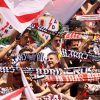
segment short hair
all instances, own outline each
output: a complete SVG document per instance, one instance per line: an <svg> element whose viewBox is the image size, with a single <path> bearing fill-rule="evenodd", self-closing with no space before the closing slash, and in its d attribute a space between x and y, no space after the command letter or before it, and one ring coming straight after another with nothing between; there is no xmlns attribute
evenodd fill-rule
<svg viewBox="0 0 100 100"><path fill-rule="evenodd" d="M61 35L59 34L57 34L54 38L58 37L61 38Z"/></svg>
<svg viewBox="0 0 100 100"><path fill-rule="evenodd" d="M72 19L68 21L66 25L70 26L69 27L69 30L72 31L77 27L80 28L85 27L85 24L84 23L80 21L75 19Z"/></svg>
<svg viewBox="0 0 100 100"><path fill-rule="evenodd" d="M58 59L58 54L55 52L50 52L47 56L53 55L57 56Z"/></svg>
<svg viewBox="0 0 100 100"><path fill-rule="evenodd" d="M32 52L33 50L30 48L24 48L20 50L19 53L20 54L21 54L26 51Z"/></svg>
<svg viewBox="0 0 100 100"><path fill-rule="evenodd" d="M32 31L27 29L23 32L22 37L26 32L30 34L31 32Z"/></svg>
<svg viewBox="0 0 100 100"><path fill-rule="evenodd" d="M78 91L79 83L74 83L70 88L70 94L73 98L74 97L77 95Z"/></svg>

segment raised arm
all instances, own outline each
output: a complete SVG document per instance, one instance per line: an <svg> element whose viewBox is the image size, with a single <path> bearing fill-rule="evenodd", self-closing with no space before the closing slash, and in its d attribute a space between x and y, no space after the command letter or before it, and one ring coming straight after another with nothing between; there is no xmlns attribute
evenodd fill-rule
<svg viewBox="0 0 100 100"><path fill-rule="evenodd" d="M36 49L35 49L34 53L39 53L50 41L51 40L46 40L43 44L39 45L41 46L39 47Z"/></svg>
<svg viewBox="0 0 100 100"><path fill-rule="evenodd" d="M8 52L10 50L14 47L16 46L16 41L15 41L7 47L2 49L0 52L0 59L4 57Z"/></svg>
<svg viewBox="0 0 100 100"><path fill-rule="evenodd" d="M46 95L52 91L48 88L45 89L45 90L40 93L34 94L37 96L42 96Z"/></svg>
<svg viewBox="0 0 100 100"><path fill-rule="evenodd" d="M82 5L81 10L82 10L84 14L90 14L94 12L96 8L100 5L100 1L97 1L97 2L92 5L93 4L87 3L87 10L84 4L83 7Z"/></svg>

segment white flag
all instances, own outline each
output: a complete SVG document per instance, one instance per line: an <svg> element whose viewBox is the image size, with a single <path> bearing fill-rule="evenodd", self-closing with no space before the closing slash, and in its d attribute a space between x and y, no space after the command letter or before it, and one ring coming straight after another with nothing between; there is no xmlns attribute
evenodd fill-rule
<svg viewBox="0 0 100 100"><path fill-rule="evenodd" d="M84 4L86 0L53 0L53 4L50 3L48 6L48 12L63 24L65 24L73 15L73 13L74 15L76 11Z"/></svg>
<svg viewBox="0 0 100 100"><path fill-rule="evenodd" d="M22 69L20 67L21 73L21 75L22 81L24 85L25 87L26 85L25 92L25 93L27 100L37 100L37 99L35 95L30 87L26 78Z"/></svg>
<svg viewBox="0 0 100 100"><path fill-rule="evenodd" d="M48 3L50 0L0 0L0 12L6 19L15 29L21 33L34 21L34 19L38 17L43 11L45 7Z"/></svg>

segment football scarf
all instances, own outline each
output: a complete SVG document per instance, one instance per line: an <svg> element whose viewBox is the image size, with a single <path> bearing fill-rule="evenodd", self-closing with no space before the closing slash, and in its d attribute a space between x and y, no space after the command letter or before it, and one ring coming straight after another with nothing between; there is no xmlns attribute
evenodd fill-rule
<svg viewBox="0 0 100 100"><path fill-rule="evenodd" d="M86 60L90 60L98 62L100 61L100 56L98 55L94 55L87 53L79 52L74 50L70 50L64 49L62 47L61 52L62 57L76 58L79 59Z"/></svg>
<svg viewBox="0 0 100 100"><path fill-rule="evenodd" d="M91 15L86 15L76 16L76 19L82 21L96 21L100 20L100 14L95 14Z"/></svg>
<svg viewBox="0 0 100 100"><path fill-rule="evenodd" d="M58 76L51 75L46 77L47 82L50 84L64 83L75 82L91 82L100 80L100 73L83 73L81 74L80 74L76 75L78 74L74 75L56 75Z"/></svg>
<svg viewBox="0 0 100 100"><path fill-rule="evenodd" d="M28 53L30 54L22 53L24 54L19 54L19 55L12 58L12 64L14 65L20 61L27 61L25 60L30 61L42 61L40 62L44 61L44 53Z"/></svg>

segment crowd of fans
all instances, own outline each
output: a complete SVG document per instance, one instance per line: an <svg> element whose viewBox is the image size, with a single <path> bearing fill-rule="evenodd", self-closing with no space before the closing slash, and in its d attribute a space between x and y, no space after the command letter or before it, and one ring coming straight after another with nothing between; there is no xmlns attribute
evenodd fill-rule
<svg viewBox="0 0 100 100"><path fill-rule="evenodd" d="M15 36L13 35L10 42L7 46L0 48L0 67L11 67L16 68L21 67L22 69L27 67L28 68L35 68L45 69L43 68L51 69L55 69L60 68L61 70L61 75L64 75L64 69L67 68L80 67L84 66L88 68L91 68L91 72L96 69L100 69L100 59L99 61L85 60L78 59L76 58L62 57L60 53L61 48L64 48L68 50L75 50L75 51L87 53L100 56L100 40L96 41L95 42L94 38L96 34L100 34L100 20L90 22L86 21L87 22L82 22L78 20L75 19L77 15L83 15L100 14L100 1L94 0L87 0L83 6L78 10L66 24L67 28L69 29L61 31L61 34L57 34L56 36L52 36L48 39L37 36L42 39L40 44L38 40L37 42L32 36L32 34L36 34L36 30L33 30L27 29L22 33L24 34L19 35L19 33L15 34ZM34 74L30 73L29 74L25 74L26 78L28 81L30 85L32 90L38 99L38 97L40 97L49 95L53 94L54 95L61 95L63 99L64 100L98 100L100 99L99 95L100 87L99 80L95 82L80 82L60 83L56 84L48 85L45 77L41 78L32 78L34 79L30 78L35 75ZM1 78L4 74L8 76L7 78L7 82L3 83L0 82L1 91L4 87L6 92L0 92L1 96L2 95L6 94L7 90L5 89L7 88L9 92L13 91L19 88L23 87L23 85L20 72L16 72L12 73L0 73ZM23 54L31 54L29 53L34 53L39 54L37 53L42 53L44 54L43 59L45 60L41 61L42 60L36 61L28 61L30 60L19 61L15 64L12 63L12 60L15 56ZM78 32L81 34L82 32L86 32L88 37L85 37L81 39L63 39L63 35L65 35L67 31L72 32ZM23 92L23 94L21 100L27 100ZM46 34L50 35L50 32ZM48 16L50 15L46 15L44 16Z"/></svg>

